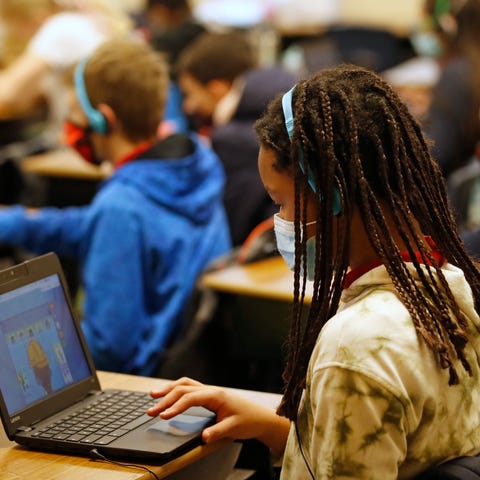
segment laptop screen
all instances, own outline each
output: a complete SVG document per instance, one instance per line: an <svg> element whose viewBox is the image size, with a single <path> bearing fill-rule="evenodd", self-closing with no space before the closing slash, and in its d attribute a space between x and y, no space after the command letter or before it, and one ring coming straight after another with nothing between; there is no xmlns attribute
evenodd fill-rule
<svg viewBox="0 0 480 480"><path fill-rule="evenodd" d="M8 412L10 416L91 375L58 274L54 274L0 295L0 363L1 367L0 386Z"/></svg>

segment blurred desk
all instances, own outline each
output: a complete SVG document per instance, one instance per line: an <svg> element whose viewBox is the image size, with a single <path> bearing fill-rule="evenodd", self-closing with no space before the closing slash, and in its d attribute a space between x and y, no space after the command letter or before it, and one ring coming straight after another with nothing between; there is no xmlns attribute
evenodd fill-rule
<svg viewBox="0 0 480 480"><path fill-rule="evenodd" d="M21 165L22 172L50 177L54 177L71 178L81 180L103 180L111 174L112 170L111 166L105 163L100 166L96 166L88 163L78 154L73 150L69 148L65 148L31 156L24 159Z"/></svg>
<svg viewBox="0 0 480 480"><path fill-rule="evenodd" d="M99 184L113 172L110 164L105 163L100 166L96 166L88 163L78 154L70 148L63 148L35 155L29 156L23 159L20 167L23 174L32 176L43 182L43 198L40 205L33 206L42 206L46 205L60 207L84 205L90 203L97 191Z"/></svg>
<svg viewBox="0 0 480 480"><path fill-rule="evenodd" d="M271 300L279 300L289 302L293 301L293 274L280 256L276 256L245 265L233 265L221 270L207 273L202 276L202 281L203 285L220 292L249 296L260 297ZM312 294L312 286L311 282L307 282L307 286L305 300L308 304L311 300Z"/></svg>
<svg viewBox="0 0 480 480"><path fill-rule="evenodd" d="M23 480L27 479L58 480L64 479L73 480L152 480L151 474L139 469L129 468L100 461L94 461L88 458L27 450L19 446L14 446L0 449L0 478L7 480ZM149 467L160 479L181 480L192 478L211 478L204 464L215 456L217 461L221 461L226 452L233 444L229 439L209 445L201 445L179 457L163 465L150 465ZM101 383L103 388L115 388L146 391L157 388L166 382L166 380L105 372L98 372ZM280 396L259 392L239 391L235 391L274 409L278 404ZM211 464L207 464L211 472L215 472Z"/></svg>

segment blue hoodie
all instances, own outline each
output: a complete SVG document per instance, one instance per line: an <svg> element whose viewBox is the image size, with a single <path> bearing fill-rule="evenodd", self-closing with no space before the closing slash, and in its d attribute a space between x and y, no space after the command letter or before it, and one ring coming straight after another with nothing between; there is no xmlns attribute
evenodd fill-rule
<svg viewBox="0 0 480 480"><path fill-rule="evenodd" d="M154 375L161 354L180 324L195 282L202 269L214 258L228 251L231 246L228 226L222 203L224 172L215 154L198 140L181 135L173 135L117 170L102 186L89 206L59 209L46 207L30 214L20 205L0 211L0 241L21 246L37 254L53 251L60 255L75 257L80 261L85 292L83 330L96 367L100 369L143 375Z"/></svg>

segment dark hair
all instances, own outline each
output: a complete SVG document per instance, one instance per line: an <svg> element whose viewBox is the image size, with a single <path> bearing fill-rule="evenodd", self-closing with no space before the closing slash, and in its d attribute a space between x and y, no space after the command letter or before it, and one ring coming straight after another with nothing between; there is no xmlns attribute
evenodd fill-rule
<svg viewBox="0 0 480 480"><path fill-rule="evenodd" d="M216 33L206 32L194 40L182 53L176 67L177 76L183 73L189 74L202 84L206 84L213 79L223 79L232 82L240 75L251 69L255 66L255 60L252 47L245 34L235 32L223 33Z"/></svg>
<svg viewBox="0 0 480 480"><path fill-rule="evenodd" d="M459 359L466 370L471 371L463 350L467 342L466 321L423 235L430 236L448 261L462 269L472 289L477 309L480 305L480 272L465 251L448 204L443 177L437 164L431 157L419 125L390 86L373 73L360 67L343 65L336 68L322 71L297 85L293 95L294 131L291 144L288 138L281 105L281 96L275 99L255 126L261 145L276 152L276 168L291 174L295 183L295 240L296 262L294 274L294 302L288 354L284 375L285 386L283 400L278 412L295 421L310 356L321 328L336 313L349 263L350 221L354 208L358 210L372 246L391 278L397 294L411 316L417 332L435 354L441 367L449 370L450 384L458 383L455 361ZM306 198L311 190L298 162L300 153L311 171L317 188L323 194L317 196L317 218L315 272L312 302L307 316L302 314L306 280L300 276L301 267L306 272L306 241L299 232L306 227ZM421 288L405 266L387 222L387 216L394 220L398 234L406 246L421 282ZM342 214L338 218L337 231L333 232L332 193L335 184L342 198ZM418 262L415 252L420 252L423 262ZM431 265L426 273L421 264Z"/></svg>

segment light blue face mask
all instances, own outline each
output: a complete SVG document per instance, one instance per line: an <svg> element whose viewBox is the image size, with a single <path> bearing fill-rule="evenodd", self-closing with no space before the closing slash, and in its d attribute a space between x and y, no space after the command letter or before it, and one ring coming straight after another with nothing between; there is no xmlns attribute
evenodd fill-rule
<svg viewBox="0 0 480 480"><path fill-rule="evenodd" d="M420 56L424 56L428 57L437 58L443 53L443 47L441 41L435 33L431 31L418 31L411 35L410 41L416 54Z"/></svg>
<svg viewBox="0 0 480 480"><path fill-rule="evenodd" d="M283 219L277 214L274 215L274 229L278 251L283 258L290 270L294 271L295 263L295 236L294 223ZM308 238L306 243L307 259L307 279L313 281L315 270L315 236ZM315 224L317 222L313 221L314 222L308 222L307 225ZM301 273L303 275L302 270Z"/></svg>

